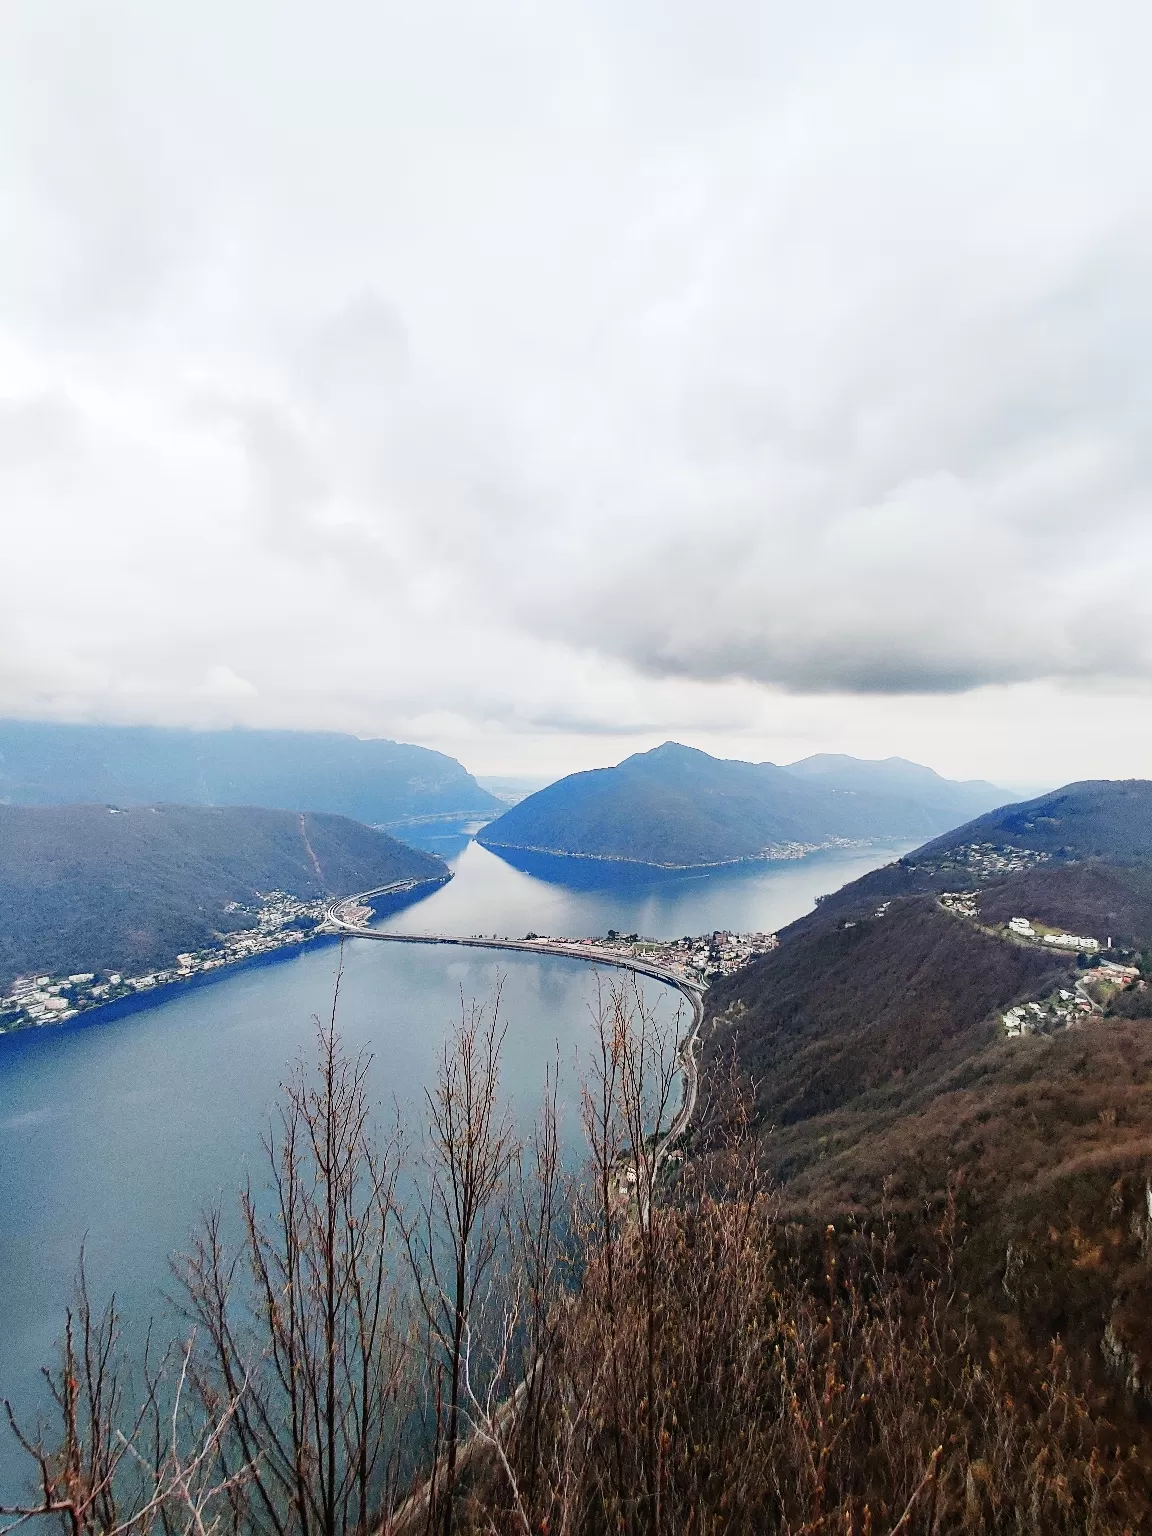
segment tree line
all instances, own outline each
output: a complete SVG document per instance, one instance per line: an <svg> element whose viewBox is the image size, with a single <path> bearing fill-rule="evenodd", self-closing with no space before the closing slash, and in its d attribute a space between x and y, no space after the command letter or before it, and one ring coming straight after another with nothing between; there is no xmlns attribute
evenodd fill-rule
<svg viewBox="0 0 1152 1536"><path fill-rule="evenodd" d="M170 1348L124 1359L116 1307L94 1308L82 1273L55 1367L45 1370L54 1416L32 1427L7 1417L27 1456L32 1493L4 1511L8 1528L54 1520L71 1536L413 1536L418 1533L745 1533L1134 1532L1147 1516L1140 1467L1054 1340L1049 1352L989 1348L976 1334L956 1278L955 1201L926 1216L921 1242L911 1247L890 1227L797 1232L784 1224L748 1120L750 1097L733 1070L712 1082L684 1156L665 1145L677 1102L679 1027L658 1018L634 986L598 991L590 1066L579 1097L587 1160L575 1176L564 1168L558 1126L558 1073L550 1073L536 1125L519 1136L499 1090L505 1032L499 997L463 1005L426 1098L424 1123L409 1153L401 1125L377 1126L369 1094L370 1057L343 1049L334 1008L318 1026L315 1062L295 1065L265 1140L267 1185L241 1191L239 1236L214 1212L173 1265L186 1330Z"/></svg>

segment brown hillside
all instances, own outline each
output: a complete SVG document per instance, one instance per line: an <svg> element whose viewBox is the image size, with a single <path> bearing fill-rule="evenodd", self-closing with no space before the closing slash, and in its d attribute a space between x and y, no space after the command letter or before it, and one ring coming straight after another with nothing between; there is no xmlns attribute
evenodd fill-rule
<svg viewBox="0 0 1152 1536"><path fill-rule="evenodd" d="M1090 1350L1105 1350L1152 1402L1152 1252L1149 1248L1148 1174L1152 1168L1152 1020L1104 1019L1066 1031L1058 1037L997 1041L968 1066L964 1081L944 1082L923 1105L807 1167L786 1189L789 1209L825 1220L850 1212L915 1212L942 1204L950 1181L960 1177L958 1205L968 1235L963 1255L965 1284L986 1313L1002 1313L1035 1342L1057 1334ZM831 1122L812 1131L834 1142L838 1128Z"/></svg>
<svg viewBox="0 0 1152 1536"><path fill-rule="evenodd" d="M928 1101L939 1082L997 1037L997 1012L1014 1002L1051 989L1070 974L1068 959L999 940L941 910L930 897L895 902L885 916L819 926L793 933L779 949L714 989L708 1003L719 1019L706 1038L706 1066L735 1052L740 1068L755 1083L755 1113L760 1130L777 1129L766 1149L777 1175L788 1178L825 1153L831 1133L842 1146ZM813 1127L815 1119L835 1115L835 1131Z"/></svg>
<svg viewBox="0 0 1152 1536"><path fill-rule="evenodd" d="M894 1220L913 1253L923 1242L925 1214L941 1211L953 1191L964 1237L958 1274L982 1337L1029 1356L1060 1336L1077 1359L1078 1380L1095 1383L1132 1435L1152 1388L1152 1019L1099 1016L1049 1037L1005 1038L997 1016L1004 1007L1071 979L1068 961L981 931L923 896L894 901L884 916L847 920L823 912L788 931L780 949L714 990L709 999L721 1015L707 1039L705 1060L716 1074L728 1053L755 1084L755 1123L764 1164L779 1179L785 1216L816 1235L829 1223ZM981 916L995 920L1020 913L1087 931L1141 932L1146 873L1087 863L1029 872L985 889ZM1127 1013L1148 1012L1148 989L1122 994Z"/></svg>
<svg viewBox="0 0 1152 1536"><path fill-rule="evenodd" d="M980 898L980 914L988 923L1006 922L1011 916L1022 915L1078 933L1113 939L1115 944L1144 946L1152 936L1152 870L1141 867L1122 867L1091 861L1052 868L1041 866L989 887Z"/></svg>

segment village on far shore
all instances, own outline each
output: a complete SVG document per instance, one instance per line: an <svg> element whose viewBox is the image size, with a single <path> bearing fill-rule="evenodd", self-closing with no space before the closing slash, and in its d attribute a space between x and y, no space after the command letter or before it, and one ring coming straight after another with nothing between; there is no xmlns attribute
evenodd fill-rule
<svg viewBox="0 0 1152 1536"><path fill-rule="evenodd" d="M176 983L310 939L326 918L326 901L305 901L276 890L264 895L251 905L231 901L224 910L229 915L254 917L254 926L219 935L219 943L176 955L174 966L131 976L120 971L80 972L58 977L44 975L16 978L7 997L0 998L0 1030L67 1021L85 1010Z"/></svg>
<svg viewBox="0 0 1152 1536"><path fill-rule="evenodd" d="M273 890L252 904L228 903L227 914L254 919L254 925L220 935L216 944L177 954L174 965L133 976L120 971L70 973L59 977L47 974L16 977L7 996L0 998L0 1034L20 1028L66 1022L91 1009L181 983L330 933L330 901L307 901ZM524 941L555 942L576 954L613 961L632 960L668 971L671 975L699 983L732 973L778 945L777 935L759 933L737 934L722 931L663 942L610 930L605 937L551 940L531 932ZM348 903L342 908L346 919L367 923L373 909Z"/></svg>

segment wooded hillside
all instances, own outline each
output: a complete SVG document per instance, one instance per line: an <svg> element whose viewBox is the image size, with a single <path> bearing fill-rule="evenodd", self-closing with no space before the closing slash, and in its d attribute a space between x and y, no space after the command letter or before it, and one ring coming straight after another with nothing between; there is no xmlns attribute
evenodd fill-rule
<svg viewBox="0 0 1152 1536"><path fill-rule="evenodd" d="M252 919L223 911L229 902L251 902L258 892L278 890L307 899L346 894L402 879L434 878L447 873L443 861L344 817L263 809L164 805L113 810L105 806L19 807L0 805L0 987L17 975L39 970L53 974L114 969L131 972L170 962L177 953L211 943L216 932L245 925Z"/></svg>
<svg viewBox="0 0 1152 1536"><path fill-rule="evenodd" d="M851 759L814 759L792 771L773 764L714 759L706 753L671 742L646 753L633 755L615 767L570 775L529 797L500 816L480 834L479 841L495 850L504 847L644 863L670 869L782 855L789 846L825 847L831 840L904 842L931 836L998 798L994 786L950 785L929 771L906 763L899 772L884 764L864 764Z"/></svg>
<svg viewBox="0 0 1152 1536"><path fill-rule="evenodd" d="M817 1158L873 1135L893 1118L916 1110L933 1095L942 1079L998 1036L1000 1010L1071 978L1069 957L1000 941L940 909L927 897L894 904L884 916L859 919L849 929L834 921L785 937L779 949L709 990L708 1010L722 1019L709 1038L709 1060L717 1061L734 1048L742 1069L755 1083L755 1110L760 1127L773 1130L765 1151L779 1177L788 1178Z"/></svg>
<svg viewBox="0 0 1152 1536"><path fill-rule="evenodd" d="M1076 985L1076 960L993 931L1011 916L1024 916L1133 947L1129 957L1140 960L1152 940L1152 873L1143 818L1152 785L1076 785L1036 804L990 816L846 887L781 934L781 948L712 988L708 1008L718 1016L705 1036L705 1081L719 1082L729 1059L753 1082L752 1128L763 1165L779 1181L785 1215L817 1235L829 1223L895 1220L911 1251L923 1242L924 1226L953 1199L964 1238L957 1273L983 1338L1040 1351L1059 1335L1076 1358L1081 1380L1114 1394L1117 1413L1131 1413L1152 1379L1152 1281L1143 1226L1152 1152L1152 996L1138 981L1104 1010L1055 1033L1006 1038L1000 1015L1008 1006ZM975 920L940 908L935 892L964 888L977 892ZM1015 847L1052 854L1010 874L996 867ZM974 843L985 849L975 864L965 859Z"/></svg>

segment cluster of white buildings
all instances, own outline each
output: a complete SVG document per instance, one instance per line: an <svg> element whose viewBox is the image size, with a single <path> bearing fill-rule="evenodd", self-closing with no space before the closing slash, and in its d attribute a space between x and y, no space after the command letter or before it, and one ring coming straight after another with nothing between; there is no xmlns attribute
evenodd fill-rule
<svg viewBox="0 0 1152 1536"><path fill-rule="evenodd" d="M775 933L733 933L718 931L712 934L706 948L697 940L691 952L691 964L703 978L728 975L741 969L754 959L777 948L780 941Z"/></svg>
<svg viewBox="0 0 1152 1536"><path fill-rule="evenodd" d="M1100 996L1106 998L1111 990L1125 987L1140 976L1139 968L1110 961L1099 961L1093 965L1075 991L1062 989L1043 1002L1031 1002L1011 1008L1001 1017L1006 1035L1012 1037L1051 1032L1055 1029L1066 1027L1077 1019L1101 1012Z"/></svg>
<svg viewBox="0 0 1152 1536"><path fill-rule="evenodd" d="M16 978L9 995L0 999L0 1014L38 1024L62 1021L73 1017L79 1012L84 1000L93 994L106 995L108 986L97 984L94 973L76 973L64 978L54 978L48 975Z"/></svg>
<svg viewBox="0 0 1152 1536"><path fill-rule="evenodd" d="M989 843L961 845L941 856L938 862L917 863L914 867L927 869L961 867L979 879L987 879L1027 870L1049 861L1052 856L1048 853Z"/></svg>
<svg viewBox="0 0 1152 1536"><path fill-rule="evenodd" d="M710 934L671 941L662 941L630 937L579 941L603 950L606 955L621 956L647 962L689 980L705 980L734 973L759 956L775 949L780 941L775 933L735 933L717 930Z"/></svg>
<svg viewBox="0 0 1152 1536"><path fill-rule="evenodd" d="M255 926L224 935L220 945L178 955L174 967L134 976L112 971L99 978L95 973L77 973L56 979L48 975L16 978L8 996L0 999L0 1031L69 1020L84 1010L110 1001L190 979L196 975L306 940L325 915L324 902L305 902L277 890L262 897L258 904L249 907L233 902L226 910L230 913L242 912L255 918Z"/></svg>
<svg viewBox="0 0 1152 1536"><path fill-rule="evenodd" d="M873 847L878 840L866 839L852 839L841 837L830 837L818 843L809 843L794 841L785 841L767 844L760 851L757 857L770 861L802 859L814 853L833 850L848 851Z"/></svg>
<svg viewBox="0 0 1152 1536"><path fill-rule="evenodd" d="M1006 925L1007 930L1018 938L1066 950L1095 955L1103 948L1110 948L1110 939L1103 943L1095 937L1077 935L1051 928L1022 916L1013 916ZM980 892L974 891L943 892L938 899L940 906L946 910L974 921L979 921L978 901Z"/></svg>
<svg viewBox="0 0 1152 1536"><path fill-rule="evenodd" d="M777 948L779 941L776 933L715 931L710 934L667 941L620 934L610 930L608 937L568 939L530 932L522 942L537 942L564 949L588 958L625 959L648 964L688 981L699 982L738 971L752 960Z"/></svg>
<svg viewBox="0 0 1152 1536"><path fill-rule="evenodd" d="M1062 989L1052 997L1042 1002L1032 1002L1011 1008L1002 1017L1005 1033L1009 1038L1050 1032L1054 1029L1066 1027L1074 1018L1091 1014L1095 1007L1090 1000L1066 989Z"/></svg>
<svg viewBox="0 0 1152 1536"><path fill-rule="evenodd" d="M1037 928L1032 920L1022 917L1012 917L1007 924L1009 931L1019 937L1053 946L1059 948L1093 954L1101 949L1101 942L1093 937L1076 935L1062 931L1045 928Z"/></svg>

